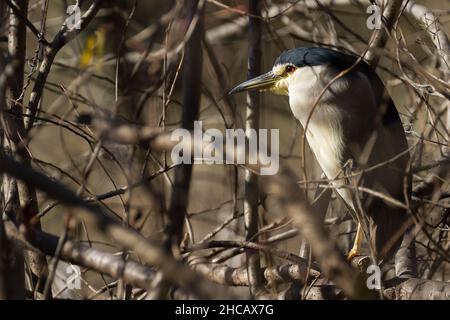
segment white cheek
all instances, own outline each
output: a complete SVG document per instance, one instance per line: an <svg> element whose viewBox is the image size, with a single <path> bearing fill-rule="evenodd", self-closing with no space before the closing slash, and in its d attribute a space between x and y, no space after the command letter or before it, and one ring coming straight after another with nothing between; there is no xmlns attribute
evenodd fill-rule
<svg viewBox="0 0 450 320"><path fill-rule="evenodd" d="M289 99L291 109L295 117L305 126L306 121L318 94L317 79L316 73L312 71L312 68L306 67L298 69L290 76L286 79L288 83Z"/></svg>

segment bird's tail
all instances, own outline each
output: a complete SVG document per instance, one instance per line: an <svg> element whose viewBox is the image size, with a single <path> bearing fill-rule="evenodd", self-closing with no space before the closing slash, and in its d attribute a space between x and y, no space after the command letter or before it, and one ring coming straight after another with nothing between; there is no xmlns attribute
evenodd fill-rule
<svg viewBox="0 0 450 320"><path fill-rule="evenodd" d="M417 266L413 227L410 220L407 218L407 214L402 210L396 210L389 212L380 212L381 210L376 210L377 214L371 216L370 227L371 243L375 256L386 263L393 262L395 269L395 277L408 278L417 276Z"/></svg>

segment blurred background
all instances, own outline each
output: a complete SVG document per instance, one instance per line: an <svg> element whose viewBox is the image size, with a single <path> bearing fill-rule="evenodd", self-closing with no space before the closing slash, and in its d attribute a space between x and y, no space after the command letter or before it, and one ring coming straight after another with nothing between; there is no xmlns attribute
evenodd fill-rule
<svg viewBox="0 0 450 320"><path fill-rule="evenodd" d="M154 152L145 145L123 145L102 139L92 124L80 124L80 118L88 116L92 119L112 119L121 124L142 125L169 130L181 127L183 99L182 74L184 50L180 45L185 40L187 20L183 1L132 1L108 1L84 30L57 54L46 82L35 124L29 135L29 149L34 167L75 190L83 197L97 197L122 188L117 195L104 197L99 203L114 217L140 231L145 238L162 241L165 222L165 212L169 206L174 182L174 171L169 153ZM446 152L450 122L447 113L448 101L440 94L426 91L427 79L411 66L399 63L396 52L399 46L409 51L426 72L446 82L437 50L428 26L405 9L400 19L395 38L389 40L377 70L393 99L404 123L416 168L435 162ZM230 89L247 78L248 40L248 1L209 0L205 2L202 42L201 98L199 116L204 129L243 128L245 124L246 94L227 96ZM369 4L363 1L281 1L261 0L262 44L261 71L267 71L281 52L290 48L305 46L323 46L358 55L364 53L373 30L368 29L366 23L370 15L366 11ZM184 229L183 246L198 243L204 239L243 240L245 236L243 217L244 169L233 166L197 164L193 168L188 197L187 220ZM448 172L435 166L415 173L413 186L418 187L432 177L440 180L439 187L425 198L416 199L427 230L435 243L420 231L417 240L420 278L449 281L449 229L448 202L444 196L448 191ZM306 146L306 159L302 158L302 128L290 111L287 98L262 92L259 108L260 128L280 129L280 161L290 167L300 181L304 180L304 170L311 181L320 179L322 173L313 155ZM259 235L259 241L298 255L302 244L301 234L288 231L294 228L279 205L270 194L260 194L258 209L260 228L273 227ZM37 26L41 26L45 12L45 38L52 39L67 17L67 8L76 2L29 0L28 19ZM348 252L355 225L334 196L324 222L344 252ZM66 227L66 216L72 209L57 205L44 194L38 193L42 230L60 236ZM35 36L28 31L26 52L24 106L28 102L38 68L44 53ZM112 279L82 268L83 278L82 290L72 293L74 298L111 298L115 289L102 290ZM74 237L102 250L120 254L114 243L89 225L79 222ZM445 34L450 32L450 0L415 1L434 14ZM246 262L241 249L205 250L200 253L236 268ZM280 259L263 254L263 265L276 264ZM82 15L92 1L80 1ZM249 289L237 288L237 292L247 297ZM436 243L447 253L447 257L436 249ZM94 161L88 172L84 172L88 163ZM63 297L69 290L62 290L59 294ZM314 188L308 191L312 200ZM288 233L279 239L272 237Z"/></svg>

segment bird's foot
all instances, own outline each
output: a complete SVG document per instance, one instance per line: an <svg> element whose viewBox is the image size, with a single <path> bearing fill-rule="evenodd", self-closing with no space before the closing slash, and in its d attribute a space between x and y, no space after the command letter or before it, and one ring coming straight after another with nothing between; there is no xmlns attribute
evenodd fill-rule
<svg viewBox="0 0 450 320"><path fill-rule="evenodd" d="M352 248L347 255L347 259L348 261L352 261L352 259L358 256L360 256L360 254L358 250L354 248Z"/></svg>
<svg viewBox="0 0 450 320"><path fill-rule="evenodd" d="M366 273L366 272L368 268L372 263L370 257L362 255L358 250L356 250L352 249L347 255L347 261L355 268L361 273Z"/></svg>

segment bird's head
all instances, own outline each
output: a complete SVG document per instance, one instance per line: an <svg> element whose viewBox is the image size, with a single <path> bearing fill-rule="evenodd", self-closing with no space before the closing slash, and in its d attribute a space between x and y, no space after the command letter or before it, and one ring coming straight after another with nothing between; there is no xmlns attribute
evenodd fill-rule
<svg viewBox="0 0 450 320"><path fill-rule="evenodd" d="M289 95L289 86L294 83L299 79L298 75L307 67L327 65L335 67L339 69L344 69L352 65L355 60L354 56L341 53L330 49L317 47L306 48L302 47L285 51L276 59L274 65L270 71L240 84L231 90L229 94L252 90L269 91L276 94Z"/></svg>

